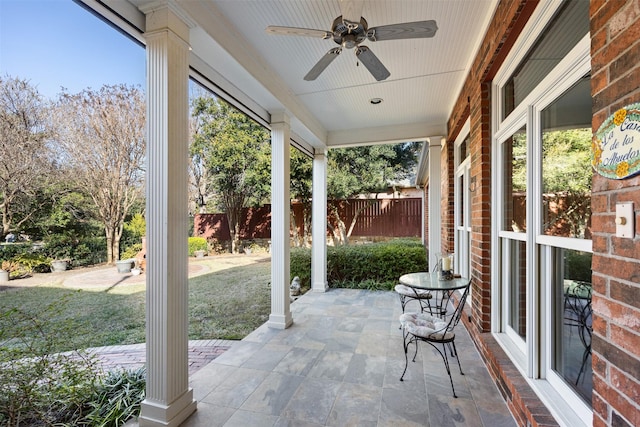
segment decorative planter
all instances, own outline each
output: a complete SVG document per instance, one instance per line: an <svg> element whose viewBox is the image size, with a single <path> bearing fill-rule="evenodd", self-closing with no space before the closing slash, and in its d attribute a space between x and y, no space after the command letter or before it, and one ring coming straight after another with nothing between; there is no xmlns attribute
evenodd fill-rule
<svg viewBox="0 0 640 427"><path fill-rule="evenodd" d="M116 261L116 265L118 273L123 273L121 274L130 273L133 266L133 261L131 260L118 260L120 261Z"/></svg>
<svg viewBox="0 0 640 427"><path fill-rule="evenodd" d="M142 271L140 268L132 268L131 270L131 274L135 276L140 275Z"/></svg>
<svg viewBox="0 0 640 427"><path fill-rule="evenodd" d="M198 258L204 258L205 254L205 251L203 250L196 250L194 253L195 257Z"/></svg>
<svg viewBox="0 0 640 427"><path fill-rule="evenodd" d="M4 282L8 282L9 280L9 272L4 270L0 270L0 283Z"/></svg>
<svg viewBox="0 0 640 427"><path fill-rule="evenodd" d="M52 272L62 272L67 270L68 268L69 261L67 260L54 260L51 262L51 266Z"/></svg>

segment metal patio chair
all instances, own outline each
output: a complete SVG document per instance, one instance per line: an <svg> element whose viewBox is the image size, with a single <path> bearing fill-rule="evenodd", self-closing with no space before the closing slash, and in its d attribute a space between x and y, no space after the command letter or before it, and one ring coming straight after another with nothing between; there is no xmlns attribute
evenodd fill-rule
<svg viewBox="0 0 640 427"><path fill-rule="evenodd" d="M436 316L422 312L404 313L400 316L400 321L403 331L403 335L405 358L405 368L399 381L403 381L408 365L408 351L410 344L415 343L415 352L413 358L414 363L417 355L418 347L418 342L426 342L438 351L443 360L452 388L453 396L457 398L451 374L450 366L447 351L447 346L452 357L456 358L460 371L461 376L463 374L455 345L455 328L459 323L470 287L470 282L466 287L462 289L462 293L456 304L451 301L454 310L441 316Z"/></svg>

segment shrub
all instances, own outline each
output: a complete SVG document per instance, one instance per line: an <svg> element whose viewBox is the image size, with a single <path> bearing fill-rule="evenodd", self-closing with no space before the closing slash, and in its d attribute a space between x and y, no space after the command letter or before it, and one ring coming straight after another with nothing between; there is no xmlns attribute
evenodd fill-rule
<svg viewBox="0 0 640 427"><path fill-rule="evenodd" d="M51 259L39 253L30 253L26 252L15 256L11 261L15 267L12 272L12 277L25 277L30 275L34 272L48 272L50 269L50 265Z"/></svg>
<svg viewBox="0 0 640 427"><path fill-rule="evenodd" d="M206 253L207 249L207 241L205 238L201 237L189 237L188 240L188 255L190 256L194 256L195 251L200 250L204 250Z"/></svg>
<svg viewBox="0 0 640 427"><path fill-rule="evenodd" d="M128 419L138 416L140 411L140 404L145 399L146 376L145 367L135 370L127 370L113 371L109 372L98 387L95 396L88 405L93 409L86 417L89 422L93 425L106 426L119 426L124 424Z"/></svg>
<svg viewBox="0 0 640 427"><path fill-rule="evenodd" d="M219 254L230 253L230 241L223 241L216 238L208 238L208 243L209 253Z"/></svg>
<svg viewBox="0 0 640 427"><path fill-rule="evenodd" d="M592 254L588 252L569 250L564 250L565 262L565 278L569 278L575 280L590 282L592 281Z"/></svg>
<svg viewBox="0 0 640 427"><path fill-rule="evenodd" d="M122 251L128 251L131 246L141 244L142 238L146 233L146 221L144 215L137 213L131 217L131 219L123 224L123 231L120 242L120 247ZM126 259L122 253L120 257L122 259Z"/></svg>
<svg viewBox="0 0 640 427"><path fill-rule="evenodd" d="M403 239L393 240L394 241L362 245L352 245L333 247L328 248L327 257L327 278L330 287L344 287L362 289L392 289L400 276L409 272L428 271L425 248L419 241ZM299 276L302 284L310 283L311 265L311 254L309 249L301 248L291 248L291 277Z"/></svg>
<svg viewBox="0 0 640 427"><path fill-rule="evenodd" d="M0 314L0 404L0 425L79 425L86 407L87 396L93 396L97 384L98 372L95 359L82 352L75 352L52 354L51 349L57 346L59 342L64 341L69 329L77 327L69 322L55 323L47 320L58 315L66 301L56 300L34 315L14 307Z"/></svg>
<svg viewBox="0 0 640 427"><path fill-rule="evenodd" d="M7 261L12 260L15 256L32 251L32 243L13 243L11 244L0 244L0 261Z"/></svg>
<svg viewBox="0 0 640 427"><path fill-rule="evenodd" d="M290 270L291 280L297 275L300 279L301 287L306 288L310 287L311 283L311 249L299 247L297 248L291 248L290 255Z"/></svg>
<svg viewBox="0 0 640 427"><path fill-rule="evenodd" d="M106 238L104 237L85 236L78 239L78 243L72 250L72 258L75 266L80 266L93 265L106 262Z"/></svg>
<svg viewBox="0 0 640 427"><path fill-rule="evenodd" d="M74 265L91 265L100 263L106 261L106 242L104 237L86 236L75 237L64 234L57 234L46 237L43 253L53 259L65 260L72 260Z"/></svg>
<svg viewBox="0 0 640 427"><path fill-rule="evenodd" d="M331 287L339 283L357 283L365 281L372 281L380 285L373 288L370 282L366 288L392 289L401 275L410 272L427 270L426 252L421 244L411 241L400 240L366 245L344 246L329 248L327 259L328 280Z"/></svg>
<svg viewBox="0 0 640 427"><path fill-rule="evenodd" d="M136 243L131 245L126 249L126 250L121 253L120 259L122 260L131 259L135 258L138 253L142 250L142 243Z"/></svg>

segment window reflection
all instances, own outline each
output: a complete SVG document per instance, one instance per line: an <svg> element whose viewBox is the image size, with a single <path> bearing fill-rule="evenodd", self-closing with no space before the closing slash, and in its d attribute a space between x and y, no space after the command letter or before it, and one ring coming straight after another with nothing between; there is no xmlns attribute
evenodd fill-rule
<svg viewBox="0 0 640 427"><path fill-rule="evenodd" d="M507 262L509 262L510 277L508 277L509 289L509 298L510 308L508 325L521 337L526 340L527 316L526 293L527 288L526 265L526 241L510 240L508 245L509 249L507 253Z"/></svg>
<svg viewBox="0 0 640 427"><path fill-rule="evenodd" d="M502 119L506 118L547 75L576 44L581 38L589 32L589 2L582 0L570 0L565 2L553 20L542 33L540 37L510 79L502 89L503 114Z"/></svg>
<svg viewBox="0 0 640 427"><path fill-rule="evenodd" d="M587 76L556 100L542 112L542 183L543 187L542 202L543 233L547 235L590 239L592 170L590 162L591 150L591 111L590 80Z"/></svg>
<svg viewBox="0 0 640 427"><path fill-rule="evenodd" d="M502 144L504 169L503 173L504 193L503 230L509 231L522 232L526 232L526 207L527 179L527 155L526 126L523 126L519 131L515 133Z"/></svg>
<svg viewBox="0 0 640 427"><path fill-rule="evenodd" d="M556 251L554 271L556 276L554 290L555 299L554 334L554 354L555 358L553 368L590 406L592 397L591 339L592 333L592 315L591 298L592 294L591 273L592 254L587 252L557 248Z"/></svg>

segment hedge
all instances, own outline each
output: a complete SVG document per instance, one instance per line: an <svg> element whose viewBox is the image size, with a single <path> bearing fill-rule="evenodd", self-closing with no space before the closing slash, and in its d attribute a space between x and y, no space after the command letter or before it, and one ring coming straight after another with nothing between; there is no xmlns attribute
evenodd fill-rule
<svg viewBox="0 0 640 427"><path fill-rule="evenodd" d="M395 240L388 242L347 246L329 247L327 253L327 279L330 287L339 287L377 289L392 289L401 275L411 272L428 270L425 247L419 242L412 240ZM302 286L309 287L311 277L311 254L310 249L295 248L291 252L291 260L290 269L292 278L296 276L300 277Z"/></svg>

